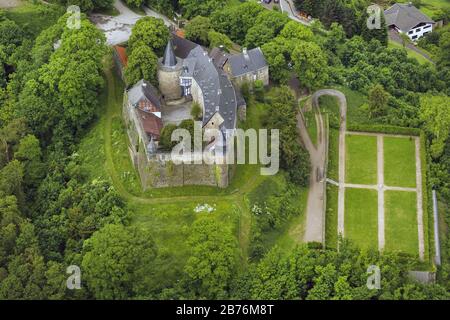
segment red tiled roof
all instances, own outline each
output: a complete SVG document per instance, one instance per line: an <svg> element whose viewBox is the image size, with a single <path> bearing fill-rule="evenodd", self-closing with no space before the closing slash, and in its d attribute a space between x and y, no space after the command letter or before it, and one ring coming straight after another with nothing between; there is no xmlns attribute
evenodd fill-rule
<svg viewBox="0 0 450 320"><path fill-rule="evenodd" d="M176 35L182 38L185 38L185 34L184 30L181 29L177 29L175 33Z"/></svg>
<svg viewBox="0 0 450 320"><path fill-rule="evenodd" d="M136 109L138 113L139 119L141 122L146 133L149 135L153 136L154 139L159 140L160 134L161 131L163 126L162 121L162 120L153 114L148 112L143 111L139 109Z"/></svg>
<svg viewBox="0 0 450 320"><path fill-rule="evenodd" d="M116 51L121 63L123 67L126 67L128 62L128 57L126 53L126 49L124 47L118 46L114 46L114 48Z"/></svg>

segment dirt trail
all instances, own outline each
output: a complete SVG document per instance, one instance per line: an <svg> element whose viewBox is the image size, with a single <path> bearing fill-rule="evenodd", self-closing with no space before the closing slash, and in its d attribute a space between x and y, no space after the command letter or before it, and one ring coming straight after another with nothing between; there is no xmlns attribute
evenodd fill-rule
<svg viewBox="0 0 450 320"><path fill-rule="evenodd" d="M319 110L316 115L318 138L317 145L314 146L308 133L304 121L303 117L300 113L297 118L298 121L297 126L299 130L301 138L308 153L309 151L311 166L309 192L306 213L306 224L304 238L304 242L319 242L324 243L325 239L325 221L324 190L326 181L324 176L326 159L327 138L324 121L322 115ZM338 91L329 89L320 90L313 94L312 99L313 108L319 109L319 97L325 95L335 96L339 99L341 107L341 111L345 119L347 105L344 94ZM344 123L343 130L344 135L346 129Z"/></svg>

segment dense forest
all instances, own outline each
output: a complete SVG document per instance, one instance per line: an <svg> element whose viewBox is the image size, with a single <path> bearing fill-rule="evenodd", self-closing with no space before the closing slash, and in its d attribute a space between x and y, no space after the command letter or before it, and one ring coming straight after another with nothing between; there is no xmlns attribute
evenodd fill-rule
<svg viewBox="0 0 450 320"><path fill-rule="evenodd" d="M450 225L450 107L450 30L447 25L426 37L419 45L432 53L435 64L420 64L403 50L387 47L387 32L365 32L362 26L368 1L296 1L298 7L321 19L321 25L310 28L291 21L278 11L268 11L252 1L224 7L221 0L127 0L128 5L137 7L143 3L171 16L176 10L192 21L186 27L186 37L212 48L218 43L245 45L249 48L261 46L269 65L274 88L268 93L242 89L248 101L256 101L269 110L263 122L267 128L281 128L282 167L289 181L288 189L281 189L268 205L274 215L256 217L252 230L249 260L242 265L234 233L208 217L197 219L190 228L194 231L186 241L192 250L176 280L168 283L166 274L171 258L156 245L151 232L130 224L132 207L121 197L109 181L92 180L82 167L77 152L79 142L98 117L101 93L105 88L104 70L111 67L111 53L104 36L82 13L81 29L69 29L62 5L77 4L86 12L111 8L112 0L59 1L52 5L38 5L48 25L38 28L20 25L0 10L0 299L366 299L450 299L450 236L442 244L443 265L438 270L438 282L432 285L419 284L408 277L408 272L419 265L413 258L405 254L361 250L342 238L338 249L322 248L314 244L297 246L294 250L285 253L279 247L265 248L260 241L263 233L275 228L295 211L289 199L297 191L293 186L306 186L310 168L301 165L308 158L296 139L295 116L296 102L286 84L295 76L306 93L330 85L343 85L369 97L371 101L361 110L368 124L420 128L426 132L430 178L427 185L438 191L446 223ZM125 74L130 84L141 78L156 82L156 57L160 55L169 35L163 23L153 18L146 18L137 23L127 46L131 60ZM83 271L83 286L81 290L69 290L66 286L66 267L77 264ZM366 285L368 265L380 265L383 276L380 290L369 290Z"/></svg>

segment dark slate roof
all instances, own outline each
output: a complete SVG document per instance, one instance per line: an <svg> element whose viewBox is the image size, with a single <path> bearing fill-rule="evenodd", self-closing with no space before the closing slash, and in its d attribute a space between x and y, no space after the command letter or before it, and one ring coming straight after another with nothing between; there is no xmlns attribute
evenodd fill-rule
<svg viewBox="0 0 450 320"><path fill-rule="evenodd" d="M202 90L205 109L203 117L203 124L206 125L213 115L218 111L224 120L221 129L234 129L236 124L236 96L234 88L225 72L214 65L209 55L201 46L197 45L188 55L183 64L185 69L181 77L193 77Z"/></svg>
<svg viewBox="0 0 450 320"><path fill-rule="evenodd" d="M256 71L263 68L267 66L267 63L263 54L259 47L247 51L247 54L243 53L235 55L230 56L228 60L231 67L231 71L233 76L235 77L243 75L247 73Z"/></svg>
<svg viewBox="0 0 450 320"><path fill-rule="evenodd" d="M172 40L174 52L176 56L182 59L185 59L194 48L198 46L197 44L191 41L184 38L180 37L174 33L172 33Z"/></svg>
<svg viewBox="0 0 450 320"><path fill-rule="evenodd" d="M172 42L170 39L167 44L162 62L162 64L166 67L172 67L177 65L177 60L173 49Z"/></svg>
<svg viewBox="0 0 450 320"><path fill-rule="evenodd" d="M404 32L407 32L413 28L421 23L434 23L434 21L424 14L419 10L411 4L400 4L396 3L391 7L384 12L387 26L394 25Z"/></svg>
<svg viewBox="0 0 450 320"><path fill-rule="evenodd" d="M144 80L140 80L140 81L136 83L133 87L128 90L128 100L132 106L137 106L139 102L140 102L144 99L149 101L156 107L160 110L161 106L160 96L157 90L153 85L148 82Z"/></svg>
<svg viewBox="0 0 450 320"><path fill-rule="evenodd" d="M210 52L209 56L213 59L213 63L214 63L216 67L220 68L224 68L223 67L228 60L229 55L222 49L215 47Z"/></svg>

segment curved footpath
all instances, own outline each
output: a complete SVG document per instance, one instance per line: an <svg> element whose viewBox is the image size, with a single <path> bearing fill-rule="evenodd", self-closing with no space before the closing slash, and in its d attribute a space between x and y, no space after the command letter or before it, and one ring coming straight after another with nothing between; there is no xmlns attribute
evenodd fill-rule
<svg viewBox="0 0 450 320"><path fill-rule="evenodd" d="M304 145L310 156L311 168L309 189L306 213L306 221L305 232L303 241L308 242L316 242L325 243L325 189L326 178L325 175L325 168L328 143L328 138L326 134L325 126L322 115L319 110L316 114L317 129L318 137L317 146L313 145L306 128L302 114L297 115L297 126ZM327 95L334 96L338 98L340 106L341 118L340 137L339 162L345 164L345 136L346 126L347 102L345 96L342 92L331 89L324 89L318 91L313 94L312 99L313 108L319 108L319 97ZM344 210L343 205L343 201L339 201L340 206L338 214L340 223L339 230L343 230L343 216ZM343 165L339 167L339 182L344 182L345 168ZM340 200L344 195L344 183L339 183L339 194Z"/></svg>

